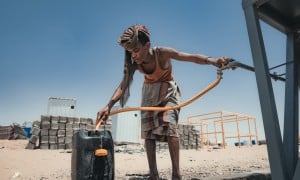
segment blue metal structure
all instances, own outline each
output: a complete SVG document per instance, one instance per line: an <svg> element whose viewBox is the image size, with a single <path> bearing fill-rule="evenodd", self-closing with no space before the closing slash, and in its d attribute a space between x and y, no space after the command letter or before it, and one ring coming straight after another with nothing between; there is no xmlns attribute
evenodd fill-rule
<svg viewBox="0 0 300 180"><path fill-rule="evenodd" d="M243 0L242 4L244 11L252 54L261 108L267 144L272 179L285 180L300 180L300 170L298 141L299 127L299 92L300 76L299 78L300 60L300 0ZM283 138L280 130L279 121L276 108L269 70L260 24L260 19L271 26L286 34L287 39L286 58L285 104Z"/></svg>

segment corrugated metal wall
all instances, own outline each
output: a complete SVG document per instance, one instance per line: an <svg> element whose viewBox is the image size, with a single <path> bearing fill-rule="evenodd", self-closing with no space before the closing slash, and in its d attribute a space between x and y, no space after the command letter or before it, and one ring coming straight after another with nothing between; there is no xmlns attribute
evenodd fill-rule
<svg viewBox="0 0 300 180"><path fill-rule="evenodd" d="M59 116L74 117L76 114L76 101L75 99L65 98L52 98L52 97L48 99L48 115L55 116Z"/></svg>
<svg viewBox="0 0 300 180"><path fill-rule="evenodd" d="M140 132L141 134L140 115L140 111L133 111L129 112L126 112L117 114L112 116L112 135L115 143L119 144L128 143L140 143L141 137ZM117 109L120 107L113 107L113 109Z"/></svg>

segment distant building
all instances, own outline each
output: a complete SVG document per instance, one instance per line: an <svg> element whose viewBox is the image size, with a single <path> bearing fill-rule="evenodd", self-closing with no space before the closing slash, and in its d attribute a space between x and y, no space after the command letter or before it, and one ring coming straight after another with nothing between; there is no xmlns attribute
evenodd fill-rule
<svg viewBox="0 0 300 180"><path fill-rule="evenodd" d="M59 116L74 117L76 114L76 99L66 98L55 98L51 97L49 98L48 99L48 113L46 114L53 116Z"/></svg>

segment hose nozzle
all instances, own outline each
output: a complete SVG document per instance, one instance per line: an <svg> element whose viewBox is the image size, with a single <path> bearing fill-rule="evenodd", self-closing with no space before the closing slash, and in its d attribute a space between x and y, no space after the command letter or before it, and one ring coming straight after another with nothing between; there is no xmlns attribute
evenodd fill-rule
<svg viewBox="0 0 300 180"><path fill-rule="evenodd" d="M229 63L224 66L219 69L221 70L230 69L234 70L238 67L239 63L239 62L231 58L230 58L228 62Z"/></svg>

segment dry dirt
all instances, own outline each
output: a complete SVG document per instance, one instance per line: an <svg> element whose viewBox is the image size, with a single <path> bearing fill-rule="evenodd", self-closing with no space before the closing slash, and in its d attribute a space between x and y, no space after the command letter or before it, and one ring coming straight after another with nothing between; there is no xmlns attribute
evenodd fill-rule
<svg viewBox="0 0 300 180"><path fill-rule="evenodd" d="M199 150L180 150L180 162L183 179L222 179L226 177L241 176L247 174L257 173L268 174L270 172L266 145L252 145L254 146L230 147L223 149L204 148ZM39 180L50 179L71 180L71 150L26 150L25 147L28 141L26 140L0 140L0 180L10 179ZM143 175L147 174L148 170L148 166L145 152L137 152L131 153L115 152L115 179L142 179ZM168 150L157 152L157 160L160 177L166 179L170 179L171 171L171 163Z"/></svg>

